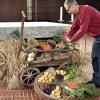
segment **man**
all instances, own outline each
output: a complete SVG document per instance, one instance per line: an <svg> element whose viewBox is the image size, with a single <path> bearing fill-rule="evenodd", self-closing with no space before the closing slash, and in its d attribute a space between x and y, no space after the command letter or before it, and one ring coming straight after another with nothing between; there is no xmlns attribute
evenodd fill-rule
<svg viewBox="0 0 100 100"><path fill-rule="evenodd" d="M77 1L75 0L66 0L64 4L64 6L66 10L69 14L75 14L76 16L76 17L70 29L65 35L63 38L63 42L65 43L70 42L74 42L76 41L86 34L87 34L95 38L93 45L92 52L92 63L94 72L93 77L93 79L89 82L94 84L98 87L100 87L100 12L98 11L94 8L90 6L86 5L78 5ZM62 43L61 43L56 46L61 47Z"/></svg>

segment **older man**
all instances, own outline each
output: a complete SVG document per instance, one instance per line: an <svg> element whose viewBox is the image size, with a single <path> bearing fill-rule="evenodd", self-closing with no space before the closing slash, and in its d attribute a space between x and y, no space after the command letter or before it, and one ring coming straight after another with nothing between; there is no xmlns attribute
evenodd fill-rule
<svg viewBox="0 0 100 100"><path fill-rule="evenodd" d="M63 41L64 43L77 41L79 39L86 34L87 34L95 38L92 49L92 63L94 72L93 77L93 78L90 82L90 83L94 83L97 87L100 87L100 12L94 8L90 6L84 5L78 5L77 1L75 0L66 0L64 4L64 6L66 10L69 14L75 14L76 16L76 17L70 29L65 35L63 38ZM61 43L56 46L61 47L62 43Z"/></svg>

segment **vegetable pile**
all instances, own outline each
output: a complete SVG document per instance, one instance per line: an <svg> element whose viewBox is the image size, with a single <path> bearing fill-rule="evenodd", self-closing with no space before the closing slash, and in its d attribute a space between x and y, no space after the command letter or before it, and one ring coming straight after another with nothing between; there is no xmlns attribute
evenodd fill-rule
<svg viewBox="0 0 100 100"><path fill-rule="evenodd" d="M46 93L48 95L53 98L60 98L58 99L65 98L70 96L74 96L72 97L80 99L83 98L91 98L95 97L100 96L100 92L96 90L95 85L93 84L88 84L82 83L78 84L72 81L72 79L73 79L79 75L79 73L78 68L74 66L71 66L66 69L61 69L57 70L59 69L50 68L41 74L39 78L38 77L38 82L37 82L42 92ZM42 84L42 89L40 85Z"/></svg>

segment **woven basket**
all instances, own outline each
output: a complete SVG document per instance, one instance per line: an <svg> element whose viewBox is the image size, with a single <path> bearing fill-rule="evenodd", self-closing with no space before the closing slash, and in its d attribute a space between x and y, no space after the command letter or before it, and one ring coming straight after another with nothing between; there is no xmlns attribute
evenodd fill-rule
<svg viewBox="0 0 100 100"><path fill-rule="evenodd" d="M44 73L40 73L35 79L34 84L34 89L37 94L41 99L46 100L75 100L75 97L72 95L68 96L64 98L58 98L52 97L48 95L42 91L41 90L39 86L38 81L39 77Z"/></svg>

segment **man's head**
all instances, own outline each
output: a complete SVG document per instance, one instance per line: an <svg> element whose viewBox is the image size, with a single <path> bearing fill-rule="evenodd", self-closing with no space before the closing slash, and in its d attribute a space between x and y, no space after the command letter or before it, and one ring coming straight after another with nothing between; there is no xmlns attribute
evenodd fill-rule
<svg viewBox="0 0 100 100"><path fill-rule="evenodd" d="M64 2L64 6L66 10L69 14L77 14L79 10L79 6L76 0L67 0Z"/></svg>

